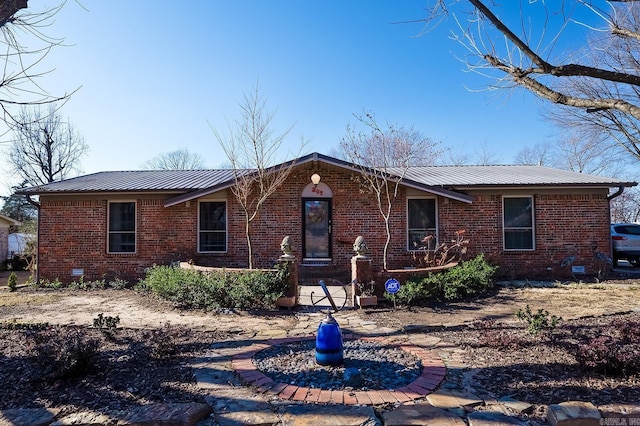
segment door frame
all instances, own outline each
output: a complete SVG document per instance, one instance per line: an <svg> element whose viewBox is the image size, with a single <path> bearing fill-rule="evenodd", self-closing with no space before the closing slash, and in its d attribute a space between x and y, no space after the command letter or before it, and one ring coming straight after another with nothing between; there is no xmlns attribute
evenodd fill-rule
<svg viewBox="0 0 640 426"><path fill-rule="evenodd" d="M303 260L319 260L317 261L323 260L328 261L332 259L332 207L332 198L312 197L302 198L301 211L302 218L301 222L302 242L302 250ZM307 257L306 226L306 215L305 211L306 203L310 201L325 202L328 204L328 224L327 228L328 250L328 257Z"/></svg>

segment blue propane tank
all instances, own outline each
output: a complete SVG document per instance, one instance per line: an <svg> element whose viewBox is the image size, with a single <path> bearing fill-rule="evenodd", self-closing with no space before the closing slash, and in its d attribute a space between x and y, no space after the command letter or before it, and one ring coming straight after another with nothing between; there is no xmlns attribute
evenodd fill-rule
<svg viewBox="0 0 640 426"><path fill-rule="evenodd" d="M329 313L325 319L320 324L317 332L316 341L316 362L321 365L339 365L343 363L343 341L341 331L337 322Z"/></svg>

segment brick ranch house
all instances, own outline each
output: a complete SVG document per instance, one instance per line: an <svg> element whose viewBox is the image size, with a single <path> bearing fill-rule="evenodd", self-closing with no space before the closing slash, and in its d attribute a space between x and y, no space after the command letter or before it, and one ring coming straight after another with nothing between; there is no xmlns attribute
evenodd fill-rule
<svg viewBox="0 0 640 426"><path fill-rule="evenodd" d="M456 231L463 229L470 240L469 257L483 252L488 261L500 267L499 275L508 278L563 278L575 273L595 274L608 266L595 256L596 251L610 256L610 199L637 183L537 166L436 166L410 168L404 179L390 219L392 237L388 253L389 269L402 269L411 265L416 243L430 233L443 242L453 239ZM216 170L144 171L101 172L22 190L21 194L39 197L38 278L67 282L77 279L123 278L134 282L151 265L190 260L202 266L247 267L248 259L244 218L230 189L234 182L232 169ZM295 160L291 174L267 202L252 226L254 267L271 267L281 254L280 244L284 236L291 236L293 252L301 266L312 264L330 269L349 268L355 238L361 234L365 238L375 270L380 270L386 233L374 196L362 190L356 180L359 170L350 163L314 152ZM317 186L309 179L315 173L321 178Z"/></svg>

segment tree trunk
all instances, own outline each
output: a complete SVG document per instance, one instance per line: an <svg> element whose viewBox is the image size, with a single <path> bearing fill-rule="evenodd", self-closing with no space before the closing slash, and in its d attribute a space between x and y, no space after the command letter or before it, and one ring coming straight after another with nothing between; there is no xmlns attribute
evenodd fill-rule
<svg viewBox="0 0 640 426"><path fill-rule="evenodd" d="M385 219L386 239L383 251L383 268L384 270L388 270L387 261L387 255L388 249L390 242L390 231L389 218L388 215Z"/></svg>
<svg viewBox="0 0 640 426"><path fill-rule="evenodd" d="M249 269L253 269L253 258L252 245L250 231L250 222L247 218L245 230L246 240L247 238L248 255L248 267Z"/></svg>

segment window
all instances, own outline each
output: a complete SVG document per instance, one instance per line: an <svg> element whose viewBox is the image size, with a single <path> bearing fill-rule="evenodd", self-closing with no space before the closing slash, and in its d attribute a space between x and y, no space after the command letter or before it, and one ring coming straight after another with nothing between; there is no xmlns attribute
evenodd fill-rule
<svg viewBox="0 0 640 426"><path fill-rule="evenodd" d="M134 253L136 250L136 202L112 202L108 204L108 253Z"/></svg>
<svg viewBox="0 0 640 426"><path fill-rule="evenodd" d="M436 246L436 199L408 199L407 204L408 220L407 218L408 228L408 250L426 249L433 250Z"/></svg>
<svg viewBox="0 0 640 426"><path fill-rule="evenodd" d="M503 197L504 248L507 250L534 250L533 214L533 197Z"/></svg>
<svg viewBox="0 0 640 426"><path fill-rule="evenodd" d="M199 227L198 252L222 252L226 251L227 243L226 208L226 202L222 201L216 202L201 202L199 205Z"/></svg>

